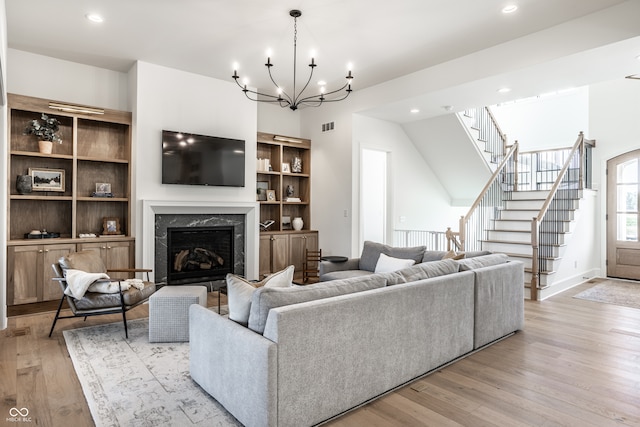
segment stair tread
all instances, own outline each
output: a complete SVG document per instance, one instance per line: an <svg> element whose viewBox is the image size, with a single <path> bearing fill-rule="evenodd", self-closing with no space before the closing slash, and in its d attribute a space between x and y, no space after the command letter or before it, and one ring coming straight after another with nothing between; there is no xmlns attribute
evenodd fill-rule
<svg viewBox="0 0 640 427"><path fill-rule="evenodd" d="M481 242L490 243L501 243L510 244L527 245L531 246L531 242L519 242L500 240L480 240ZM550 244L546 246L562 247L567 246L564 244Z"/></svg>
<svg viewBox="0 0 640 427"><path fill-rule="evenodd" d="M532 254L523 254L509 253L505 253L508 257L517 258L532 258ZM547 260L554 261L562 259L562 257L543 257L543 259Z"/></svg>

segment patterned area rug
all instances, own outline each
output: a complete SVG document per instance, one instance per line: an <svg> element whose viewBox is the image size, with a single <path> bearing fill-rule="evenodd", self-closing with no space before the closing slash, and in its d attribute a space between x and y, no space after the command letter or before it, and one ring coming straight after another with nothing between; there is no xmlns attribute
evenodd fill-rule
<svg viewBox="0 0 640 427"><path fill-rule="evenodd" d="M640 283L610 280L606 280L574 296L576 298L598 302L606 303L640 309Z"/></svg>
<svg viewBox="0 0 640 427"><path fill-rule="evenodd" d="M148 319L128 320L129 340L125 340L122 322L64 331L65 341L96 426L219 426L242 426L227 411L193 381L189 374L189 343L148 343Z"/></svg>

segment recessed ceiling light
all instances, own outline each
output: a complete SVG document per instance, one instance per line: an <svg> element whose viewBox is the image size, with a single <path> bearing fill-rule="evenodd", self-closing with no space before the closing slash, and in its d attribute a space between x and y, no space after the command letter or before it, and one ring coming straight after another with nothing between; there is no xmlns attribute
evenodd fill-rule
<svg viewBox="0 0 640 427"><path fill-rule="evenodd" d="M498 89L498 92L501 93L507 93L511 91L511 89L507 87L505 87Z"/></svg>
<svg viewBox="0 0 640 427"><path fill-rule="evenodd" d="M85 15L86 18L92 22L99 23L103 22L105 20L100 15L93 13L89 13Z"/></svg>
<svg viewBox="0 0 640 427"><path fill-rule="evenodd" d="M507 14L509 14L515 12L518 8L518 6L516 5L508 5L502 9L502 13Z"/></svg>
<svg viewBox="0 0 640 427"><path fill-rule="evenodd" d="M321 80L316 83L320 86L326 86L327 83L325 82L327 81Z"/></svg>
<svg viewBox="0 0 640 427"><path fill-rule="evenodd" d="M416 114L420 112L420 110L416 108L414 108L409 111L413 114Z"/></svg>

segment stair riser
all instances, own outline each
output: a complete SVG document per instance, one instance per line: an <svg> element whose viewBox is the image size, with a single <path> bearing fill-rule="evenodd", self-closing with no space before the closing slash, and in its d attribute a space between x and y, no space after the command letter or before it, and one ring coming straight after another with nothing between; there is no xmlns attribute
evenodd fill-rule
<svg viewBox="0 0 640 427"><path fill-rule="evenodd" d="M529 200L533 199L540 200L546 200L549 191L512 191L510 197L511 195L511 200Z"/></svg>
<svg viewBox="0 0 640 427"><path fill-rule="evenodd" d="M544 200L509 200L505 202L505 209L507 210L516 209L520 210L527 209L539 211L542 207L544 203Z"/></svg>
<svg viewBox="0 0 640 427"><path fill-rule="evenodd" d="M539 277L539 284L542 286L548 286L552 284L553 282L553 276L555 275L550 275L540 274ZM531 273L527 272L525 272L525 283L531 283L532 275Z"/></svg>
<svg viewBox="0 0 640 427"><path fill-rule="evenodd" d="M502 210L499 214L499 219L514 220L524 220L531 221L534 216L535 218L538 214L538 211L531 210L519 211L512 211ZM574 211L565 211L563 214L557 215L557 218L567 221L572 221L574 218Z"/></svg>
<svg viewBox="0 0 640 427"><path fill-rule="evenodd" d="M493 228L494 230L507 231L531 231L531 222L523 220L517 221L513 221L495 220ZM553 230L557 232L561 232L566 233L571 232L572 227L570 222L556 222L553 226Z"/></svg>
<svg viewBox="0 0 640 427"><path fill-rule="evenodd" d="M524 243L531 243L531 236L530 232L523 232L501 231L488 231L488 240L497 240L513 242Z"/></svg>
<svg viewBox="0 0 640 427"><path fill-rule="evenodd" d="M510 256L509 258L510 260L519 261L523 263L525 269L532 269L532 262L531 257L524 257ZM550 260L546 260L546 271L557 271L561 263L561 259L552 259L554 260L548 259Z"/></svg>
<svg viewBox="0 0 640 427"><path fill-rule="evenodd" d="M532 255L532 248L530 244L512 244L508 243L488 242L484 241L482 245L483 250L486 250L494 252L510 253L510 254L530 256ZM549 257L554 258L559 257L560 247L552 247Z"/></svg>

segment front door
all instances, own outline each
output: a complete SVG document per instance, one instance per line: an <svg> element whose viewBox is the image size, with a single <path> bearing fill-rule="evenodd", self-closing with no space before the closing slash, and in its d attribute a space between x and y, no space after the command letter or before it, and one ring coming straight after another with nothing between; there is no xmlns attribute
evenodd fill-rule
<svg viewBox="0 0 640 427"><path fill-rule="evenodd" d="M640 149L616 157L608 161L607 168L607 276L612 277L640 280L640 241L639 236L640 210L638 193L640 193Z"/></svg>

